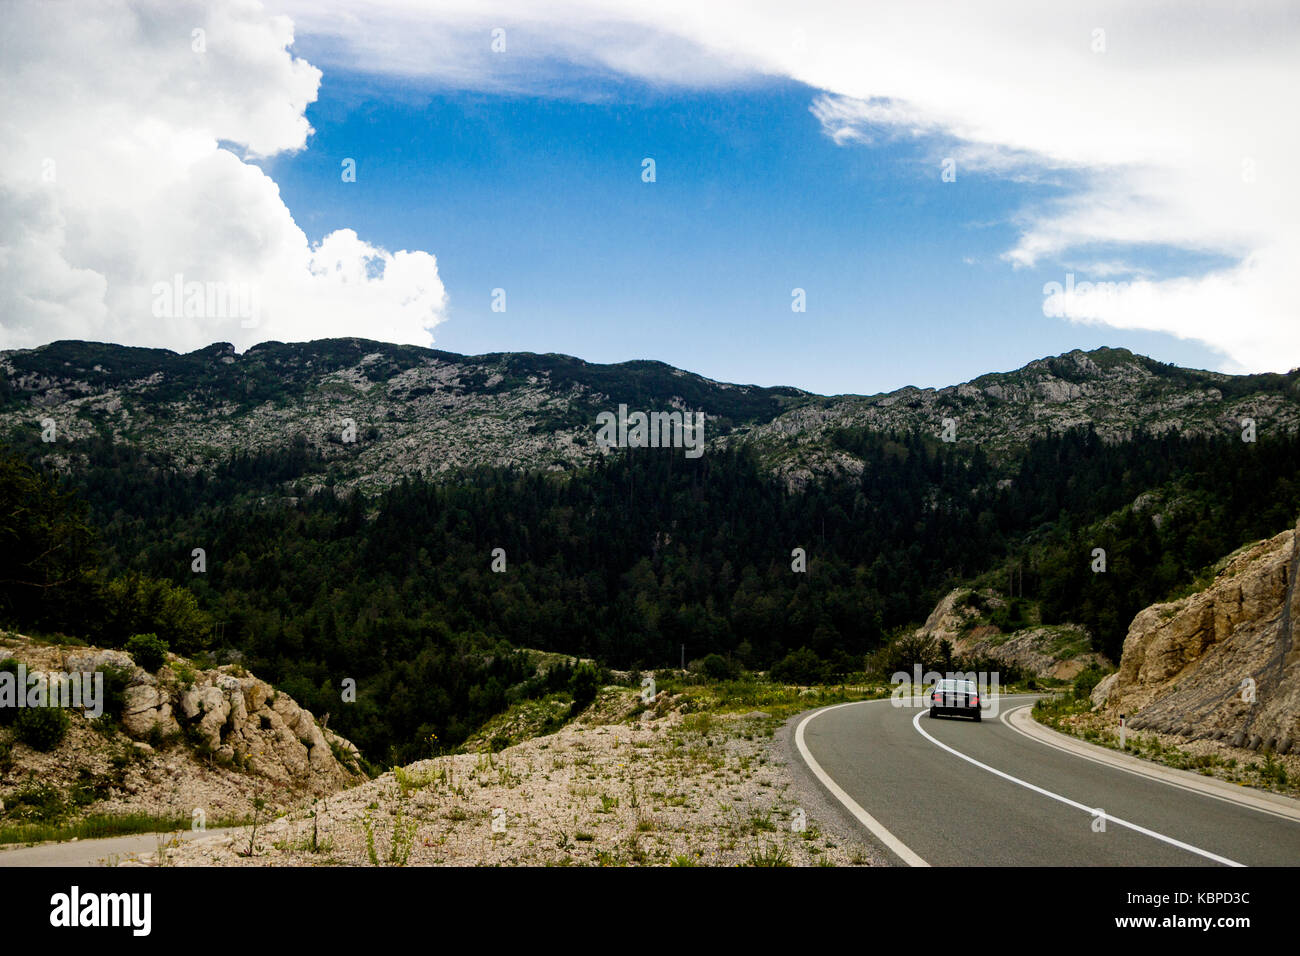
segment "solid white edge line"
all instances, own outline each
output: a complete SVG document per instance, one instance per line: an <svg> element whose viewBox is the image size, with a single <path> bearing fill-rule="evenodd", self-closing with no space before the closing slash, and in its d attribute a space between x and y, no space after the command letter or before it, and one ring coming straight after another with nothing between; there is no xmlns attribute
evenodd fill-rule
<svg viewBox="0 0 1300 956"><path fill-rule="evenodd" d="M1089 807L1083 804L1035 785L983 763L934 738L920 726L921 711L912 721L914 728L929 741L944 750L990 773L1044 796L1080 810L1095 817L1100 812L1103 819L1184 850L1232 867L1243 867L1241 863L1199 848L1106 813L1103 808Z"/></svg>
<svg viewBox="0 0 1300 956"><path fill-rule="evenodd" d="M804 740L805 727L817 717L831 710L871 702L867 701L853 701L816 710L804 718L798 725L795 732L795 744L803 760L816 777L826 788L851 814L889 849L909 866L926 867L931 866L895 836L859 804L830 777L811 754Z"/></svg>
<svg viewBox="0 0 1300 956"><path fill-rule="evenodd" d="M1023 737L1067 754L1188 792L1226 803L1239 808L1266 814L1291 822L1300 822L1300 815L1253 802L1261 799L1261 795L1249 792L1237 793L1225 792L1221 793L1207 787L1197 787L1198 780L1185 781L1164 776L1160 771L1173 769L1157 765L1150 768L1126 765L1118 760L1108 760L1109 749L1102 754L1092 754L1085 749L1077 750L1044 736L1040 736L1012 723L1012 717L1022 711L1028 709L1029 705L1020 705L1004 712L1000 718L1005 725ZM1048 733L1060 733L1035 722L1034 727ZM1033 721L1033 717L1026 717L1027 721Z"/></svg>

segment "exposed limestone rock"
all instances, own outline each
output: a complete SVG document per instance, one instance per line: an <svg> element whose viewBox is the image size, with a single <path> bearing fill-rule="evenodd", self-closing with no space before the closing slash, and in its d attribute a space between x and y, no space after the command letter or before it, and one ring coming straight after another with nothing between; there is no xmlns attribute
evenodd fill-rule
<svg viewBox="0 0 1300 956"><path fill-rule="evenodd" d="M966 601L971 589L959 588L950 592L938 603L916 635L939 642L946 640L951 643L956 656L968 658L990 658L1012 664L1036 676L1071 680L1090 665L1104 666L1106 662L1103 657L1087 649L1090 643L1086 630L1076 625L1038 626L1023 629L1007 634L986 622L980 610ZM1005 601L993 591L985 590L978 595L989 609L1004 607Z"/></svg>
<svg viewBox="0 0 1300 956"><path fill-rule="evenodd" d="M183 683L174 668L165 666L153 675L136 666L130 656L120 651L93 649L70 650L62 661L62 670L92 672L116 667L128 675L121 718L122 730L142 746L150 739L185 736L201 751L228 763L239 764L281 786L313 793L330 793L355 779L361 772L360 754L351 742L321 727L311 713L260 679L229 667L193 672L193 683Z"/></svg>
<svg viewBox="0 0 1300 956"><path fill-rule="evenodd" d="M1139 427L1157 433L1176 427L1185 434L1236 434L1243 417L1253 417L1273 431L1300 427L1300 406L1294 381L1242 383L1223 373L1173 369L1121 349L1075 351L943 389L904 387L887 394L820 396L787 388L773 390L722 383L674 369L600 368L562 357L509 354L471 357L355 339L336 339L310 343L263 343L237 355L223 342L183 357L159 351L143 368L119 346L95 343L55 343L32 350L0 351L0 375L9 385L13 399L0 413L0 428L26 427L36 412L57 422L60 435L76 441L106 427L113 437L171 457L181 469L211 467L234 442L247 449L275 449L297 434L339 471L336 487L386 487L418 471L429 477L483 465L560 470L592 464L604 454L594 440L596 413L618 405L619 398L605 392L610 372L646 387L655 407L705 411L709 421L731 419L730 431L705 429L710 445L749 444L765 467L795 489L821 477L856 476L864 464L835 443L835 430L856 427L937 434L945 417L956 421L956 441L977 444L994 457L1016 444L1072 426L1092 425L1106 441L1123 437ZM250 385L271 369L294 389L250 399ZM355 444L339 444L332 423L350 417L362 426ZM63 472L75 466L58 444L43 451L46 464ZM303 481L309 495L325 487L319 482ZM130 377L102 371L130 367ZM742 395L754 401L741 408L733 403Z"/></svg>
<svg viewBox="0 0 1300 956"><path fill-rule="evenodd" d="M1296 610L1296 531L1288 531L1229 556L1208 588L1175 602L1154 605L1139 612L1129 627L1118 673L1098 684L1092 699L1098 707L1131 715L1137 724L1157 730L1167 726L1182 736L1228 738L1237 746L1289 751L1300 736L1300 658L1291 632Z"/></svg>

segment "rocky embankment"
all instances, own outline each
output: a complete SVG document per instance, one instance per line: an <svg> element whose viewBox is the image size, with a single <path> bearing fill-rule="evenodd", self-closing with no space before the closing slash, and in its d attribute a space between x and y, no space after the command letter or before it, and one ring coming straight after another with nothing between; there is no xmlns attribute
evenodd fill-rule
<svg viewBox="0 0 1300 956"><path fill-rule="evenodd" d="M101 718L90 719L81 710L69 709L67 731L60 743L47 751L30 747L10 731L0 730L5 756L0 768L0 798L8 809L0 811L0 823L49 822L46 816L32 814L33 792L41 792L41 813L48 814L51 801L67 815L95 813L141 813L190 817L198 809L210 820L247 816L258 798L273 810L287 809L311 798L333 793L364 778L359 751L289 697L235 665L203 670L174 655L157 672L147 672L122 651L44 644L14 634L0 635L0 660L14 658L30 672L104 673L109 704Z"/></svg>
<svg viewBox="0 0 1300 956"><path fill-rule="evenodd" d="M1107 666L1105 659L1091 650L1090 637L1084 628L1071 624L1028 627L1006 632L990 622L990 613L1005 607L1005 599L988 588L974 593L970 588L957 588L947 594L936 606L915 636L938 645L944 641L949 642L956 657L968 660L988 659L1013 665L1026 673L1037 677L1071 680L1090 665Z"/></svg>
<svg viewBox="0 0 1300 956"><path fill-rule="evenodd" d="M1300 746L1300 657L1293 637L1293 623L1297 615L1295 579L1300 558L1296 531L1287 531L1238 551L1225 559L1208 588L1180 600L1148 607L1135 617L1125 640L1119 670L1102 681L1093 692L1093 700L1103 712L1128 715L1130 727L1193 740L1219 741L1230 746L1285 755Z"/></svg>

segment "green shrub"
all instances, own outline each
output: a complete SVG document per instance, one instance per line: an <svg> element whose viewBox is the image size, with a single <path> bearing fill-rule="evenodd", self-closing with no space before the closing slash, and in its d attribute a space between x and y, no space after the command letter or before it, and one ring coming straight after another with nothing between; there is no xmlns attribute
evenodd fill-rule
<svg viewBox="0 0 1300 956"><path fill-rule="evenodd" d="M570 682L570 690L573 696L572 712L576 714L591 704L594 700L601 686L601 677L599 671L594 666L585 663L579 665L574 669Z"/></svg>
<svg viewBox="0 0 1300 956"><path fill-rule="evenodd" d="M127 640L125 648L137 665L151 673L155 672L165 663L168 646L166 642L153 633L134 635Z"/></svg>
<svg viewBox="0 0 1300 956"><path fill-rule="evenodd" d="M1095 666L1090 666L1076 676L1073 686L1073 692L1076 699L1081 700L1089 698L1092 692L1104 675L1103 671Z"/></svg>
<svg viewBox="0 0 1300 956"><path fill-rule="evenodd" d="M99 630L104 640L111 646L122 647L128 635L145 632L154 633L179 653L193 652L200 647L208 630L208 616L199 609L196 598L186 589L162 580L157 580L132 572L113 579L102 586L100 595L102 620Z"/></svg>
<svg viewBox="0 0 1300 956"><path fill-rule="evenodd" d="M1017 597L1010 599L1004 606L997 609L990 615L991 622L1003 632L1013 632L1029 626L1030 622L1028 615L1028 602L1021 598Z"/></svg>
<svg viewBox="0 0 1300 956"><path fill-rule="evenodd" d="M828 667L816 653L805 646L791 652L771 667L770 676L772 680L784 683L799 684L818 684L828 681Z"/></svg>
<svg viewBox="0 0 1300 956"><path fill-rule="evenodd" d="M102 705L102 719L113 721L120 719L125 706L125 694L133 673L128 667L110 664L102 667L100 672L103 676Z"/></svg>
<svg viewBox="0 0 1300 956"><path fill-rule="evenodd" d="M898 634L884 647L874 653L869 667L879 678L886 679L898 672L910 674L918 664L923 672L944 670L938 643L932 638L905 632Z"/></svg>
<svg viewBox="0 0 1300 956"><path fill-rule="evenodd" d="M52 750L60 744L66 735L69 724L69 717L61 708L50 706L42 707L25 707L20 709L14 721L14 730L18 739L34 749L45 751Z"/></svg>
<svg viewBox="0 0 1300 956"><path fill-rule="evenodd" d="M66 805L60 790L49 784L28 779L21 787L10 793L7 802L8 815L14 819L29 822L47 822L59 820L65 815Z"/></svg>
<svg viewBox="0 0 1300 956"><path fill-rule="evenodd" d="M721 681L731 679L737 676L736 668L722 656L715 652L706 656L700 663L700 668L706 677L715 681Z"/></svg>

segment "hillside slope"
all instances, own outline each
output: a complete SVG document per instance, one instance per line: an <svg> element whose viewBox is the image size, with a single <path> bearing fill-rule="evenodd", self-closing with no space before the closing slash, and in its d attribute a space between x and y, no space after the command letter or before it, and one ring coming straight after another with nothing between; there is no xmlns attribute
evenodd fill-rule
<svg viewBox="0 0 1300 956"><path fill-rule="evenodd" d="M1300 744L1300 656L1293 633L1300 597L1294 584L1300 559L1297 530L1289 530L1237 552L1225 560L1207 588L1175 602L1152 605L1135 616L1125 640L1119 670L1096 686L1092 699L1109 714L1125 713L1136 730L1147 729L1192 740L1210 739L1249 749L1287 754Z"/></svg>
<svg viewBox="0 0 1300 956"><path fill-rule="evenodd" d="M771 737L783 720L764 711L731 712L697 711L700 697L663 690L647 706L635 689L605 688L587 711L557 732L522 741L495 752L449 754L397 768L305 811L292 813L261 830L248 855L252 835L247 829L190 843L177 849L169 862L181 866L364 866L597 865L746 866L870 865L879 862L869 850L826 829L801 808L798 790ZM821 702L815 693L793 709Z"/></svg>
<svg viewBox="0 0 1300 956"><path fill-rule="evenodd" d="M1007 603L1005 598L991 589L974 590L963 587L950 591L936 606L923 625L914 632L914 638L940 644L947 642L956 658L971 661L989 660L1011 666L1027 676L1071 680L1089 666L1106 667L1109 662L1093 651L1091 637L1085 628L1074 624L1041 625L1007 628L999 627L988 612L1003 609Z"/></svg>
<svg viewBox="0 0 1300 956"><path fill-rule="evenodd" d="M21 662L27 673L101 672L107 697L102 716L92 719L76 708L67 710L67 734L48 750L26 744L17 729L18 714L6 715L0 727L0 826L67 823L88 815L142 814L189 821L198 809L208 821L251 816L257 799L272 811L287 809L309 798L330 794L365 778L356 748L284 694L233 664L204 671L175 656L151 674L121 651L41 643L17 634L0 634L0 662Z"/></svg>

